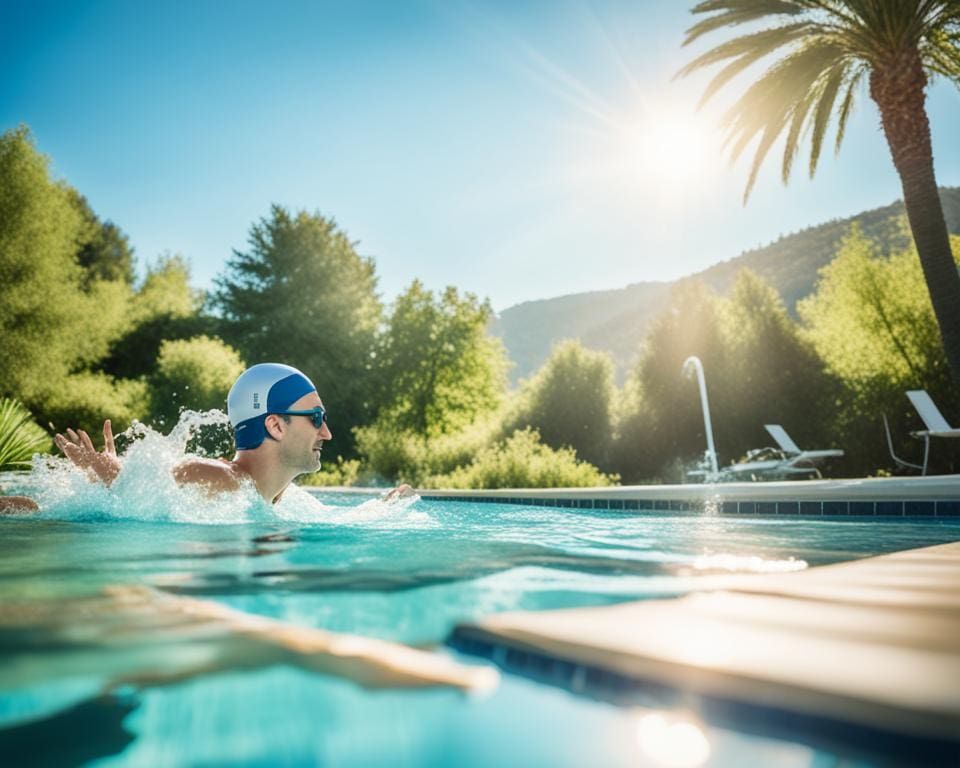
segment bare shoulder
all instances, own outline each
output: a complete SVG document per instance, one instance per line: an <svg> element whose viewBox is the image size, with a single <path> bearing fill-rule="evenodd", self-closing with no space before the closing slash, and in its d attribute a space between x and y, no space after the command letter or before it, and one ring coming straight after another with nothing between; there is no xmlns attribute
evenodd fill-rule
<svg viewBox="0 0 960 768"><path fill-rule="evenodd" d="M202 485L211 492L232 491L238 490L241 486L242 478L232 463L209 459L194 458L183 462L172 469L173 478L180 484L193 484Z"/></svg>

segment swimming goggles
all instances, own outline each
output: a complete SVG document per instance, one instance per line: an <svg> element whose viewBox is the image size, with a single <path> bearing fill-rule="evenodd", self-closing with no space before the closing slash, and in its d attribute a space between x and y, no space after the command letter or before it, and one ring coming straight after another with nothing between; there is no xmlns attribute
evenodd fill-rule
<svg viewBox="0 0 960 768"><path fill-rule="evenodd" d="M319 430L326 421L326 412L323 407L319 406L309 410L293 410L271 411L272 414L279 415L297 415L310 417L314 427Z"/></svg>

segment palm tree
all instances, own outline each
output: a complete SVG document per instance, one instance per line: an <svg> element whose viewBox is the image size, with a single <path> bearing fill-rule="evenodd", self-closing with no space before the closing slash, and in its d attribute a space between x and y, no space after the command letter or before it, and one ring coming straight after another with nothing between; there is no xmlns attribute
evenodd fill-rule
<svg viewBox="0 0 960 768"><path fill-rule="evenodd" d="M722 119L734 161L755 138L760 137L743 198L746 203L762 162L777 138L786 131L782 168L782 181L787 182L803 136L810 136L809 173L813 177L830 120L836 118L836 151L840 148L859 84L867 77L870 96L879 108L882 127L901 181L908 220L919 255L953 379L960 385L960 276L953 258L934 173L929 123L925 107L925 89L931 76L942 75L960 86L960 0L706 0L693 7L693 14L707 14L687 31L684 46L715 30L753 22L773 22L771 26L727 40L689 63L678 73L679 77L721 62L727 62L708 84L700 103L707 101L731 79L775 51L780 56L741 96Z"/></svg>

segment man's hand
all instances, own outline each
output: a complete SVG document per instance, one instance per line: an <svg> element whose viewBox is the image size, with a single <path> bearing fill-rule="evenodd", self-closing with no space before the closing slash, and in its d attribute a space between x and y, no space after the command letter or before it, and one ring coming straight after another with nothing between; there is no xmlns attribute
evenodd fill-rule
<svg viewBox="0 0 960 768"><path fill-rule="evenodd" d="M120 472L122 464L116 453L110 420L108 418L103 425L104 447L103 452L97 452L88 434L82 430L77 431L67 428L67 436L57 434L54 439L58 447L75 465L86 471L92 480L99 480L109 487Z"/></svg>
<svg viewBox="0 0 960 768"><path fill-rule="evenodd" d="M398 499L405 498L416 495L416 491L410 486L406 484L402 484L395 488L383 497L383 501L390 502Z"/></svg>

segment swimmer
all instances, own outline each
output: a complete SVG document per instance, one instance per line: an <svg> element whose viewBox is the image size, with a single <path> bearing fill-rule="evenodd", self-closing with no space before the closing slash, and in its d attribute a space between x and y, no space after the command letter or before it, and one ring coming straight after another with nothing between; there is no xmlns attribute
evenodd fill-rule
<svg viewBox="0 0 960 768"><path fill-rule="evenodd" d="M212 494L239 490L245 481L252 481L260 495L269 503L276 503L296 476L319 470L322 445L333 438L326 420L326 410L316 388L309 378L296 368L278 363L265 363L253 366L242 373L231 388L227 400L228 416L233 427L237 452L232 460L192 458L177 465L172 471L177 482L184 485L200 485ZM55 444L77 466L85 470L91 479L110 487L122 469L122 461L116 452L110 419L103 426L104 449L98 452L86 431L69 429L55 436ZM22 496L0 497L0 512L28 512L39 509L33 500ZM405 484L394 489L383 498L387 501L412 495L414 490Z"/></svg>

